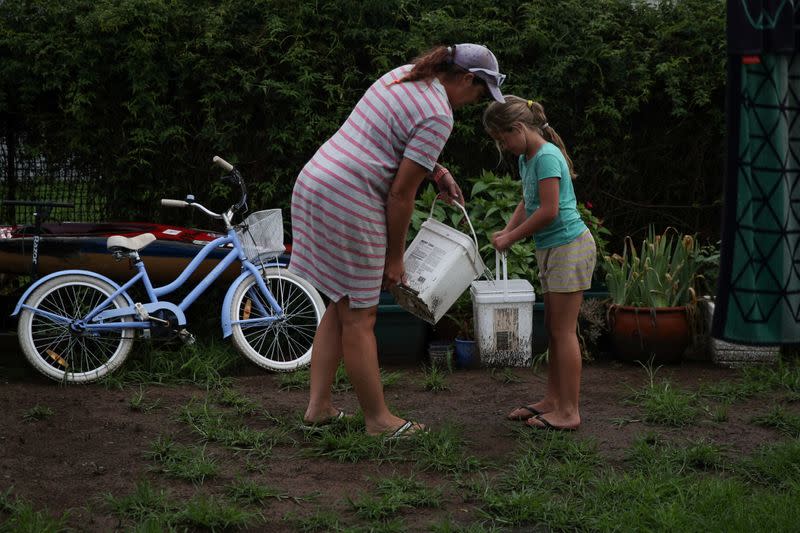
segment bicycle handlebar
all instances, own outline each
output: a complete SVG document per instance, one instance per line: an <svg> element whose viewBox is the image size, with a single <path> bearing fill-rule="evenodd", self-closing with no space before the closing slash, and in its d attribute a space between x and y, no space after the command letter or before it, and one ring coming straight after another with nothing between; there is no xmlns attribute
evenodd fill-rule
<svg viewBox="0 0 800 533"><path fill-rule="evenodd" d="M161 206L172 207L176 207L183 208L188 206L190 204L187 202L182 200L166 199L161 199Z"/></svg>
<svg viewBox="0 0 800 533"><path fill-rule="evenodd" d="M229 163L220 157L215 155L212 160L212 163L220 167L227 172L233 171L234 167Z"/></svg>
<svg viewBox="0 0 800 533"><path fill-rule="evenodd" d="M229 179L240 186L241 194L240 200L229 209L226 213L222 214L211 211L201 204L194 202L194 196L187 196L187 200L161 199L161 205L167 207L176 207L180 208L193 207L216 219L223 219L227 225L229 225L233 214L240 211L246 211L247 193L243 178L236 168L225 160L218 156L212 157L212 163L230 174L224 178Z"/></svg>
<svg viewBox="0 0 800 533"><path fill-rule="evenodd" d="M231 211L234 212L246 211L247 201L247 190L243 178L237 169L219 156L214 156L211 162L224 170L230 173L228 177L229 179L240 186L241 194L240 200L235 205L231 207Z"/></svg>

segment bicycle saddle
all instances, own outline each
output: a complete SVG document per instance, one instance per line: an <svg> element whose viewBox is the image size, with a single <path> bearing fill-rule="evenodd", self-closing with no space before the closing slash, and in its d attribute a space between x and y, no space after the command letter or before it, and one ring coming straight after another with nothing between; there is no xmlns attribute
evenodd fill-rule
<svg viewBox="0 0 800 533"><path fill-rule="evenodd" d="M116 249L122 249L132 251L138 251L143 249L157 239L152 233L145 233L143 234L129 238L117 235L109 237L107 240L107 248L112 251Z"/></svg>

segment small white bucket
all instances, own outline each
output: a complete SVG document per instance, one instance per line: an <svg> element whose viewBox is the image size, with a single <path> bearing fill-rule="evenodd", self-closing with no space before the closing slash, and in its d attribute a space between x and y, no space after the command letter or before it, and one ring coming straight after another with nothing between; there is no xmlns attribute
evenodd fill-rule
<svg viewBox="0 0 800 533"><path fill-rule="evenodd" d="M535 301L535 294L532 286L527 280L517 279L509 280L507 276L507 263L505 254L497 254L495 280L472 282L470 292L472 297L475 326L475 337L477 341L482 366L530 366L532 361L533 321L533 305ZM500 275L502 261L502 280Z"/></svg>
<svg viewBox="0 0 800 533"><path fill-rule="evenodd" d="M397 303L412 314L432 324L436 324L445 314L462 293L467 289L472 281L483 274L485 267L479 255L477 238L466 210L459 203L453 203L463 211L472 233L472 238L433 218L435 199L428 218L422 225L419 232L404 254L404 264L407 284L394 286L389 289Z"/></svg>

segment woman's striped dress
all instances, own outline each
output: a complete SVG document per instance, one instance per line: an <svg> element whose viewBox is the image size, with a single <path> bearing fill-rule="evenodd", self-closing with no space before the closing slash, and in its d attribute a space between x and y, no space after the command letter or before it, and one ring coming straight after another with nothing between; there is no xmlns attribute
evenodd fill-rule
<svg viewBox="0 0 800 533"><path fill-rule="evenodd" d="M334 302L349 296L351 308L374 306L378 303L385 261L387 237L386 208L388 193L402 158L408 158L431 170L451 132L453 124L452 112L444 88L439 81L396 82L412 68L407 64L384 75L366 91L344 124L316 153L300 172L293 190L291 213L293 232L292 258L289 269L308 280Z"/></svg>

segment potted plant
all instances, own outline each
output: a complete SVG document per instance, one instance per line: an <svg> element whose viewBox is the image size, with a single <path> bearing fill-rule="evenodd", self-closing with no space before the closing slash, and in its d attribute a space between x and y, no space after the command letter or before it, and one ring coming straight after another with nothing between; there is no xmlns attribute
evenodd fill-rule
<svg viewBox="0 0 800 533"><path fill-rule="evenodd" d="M652 361L656 364L679 362L691 339L691 330L697 305L696 288L699 266L694 238L689 235L682 235L672 227L657 235L651 226L638 252L630 237L626 237L622 257L616 254L603 257L610 300L607 316L612 343L616 354L621 359L631 361Z"/></svg>

